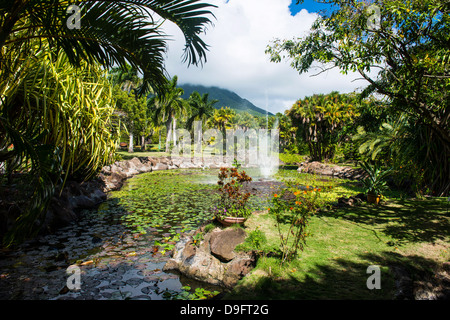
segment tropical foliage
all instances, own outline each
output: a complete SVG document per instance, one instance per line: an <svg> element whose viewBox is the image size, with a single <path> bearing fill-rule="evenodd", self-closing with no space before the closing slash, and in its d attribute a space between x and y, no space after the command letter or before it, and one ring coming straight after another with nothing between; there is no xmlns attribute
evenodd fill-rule
<svg viewBox="0 0 450 320"><path fill-rule="evenodd" d="M338 67L343 73L358 72L369 83L362 94L377 93L387 98L387 106L394 119L403 114L407 117L415 142L407 147L415 150L414 154L422 156L413 158L417 168L424 171L424 178L429 188L437 194L446 194L450 191L449 174L450 134L449 99L448 94L450 86L450 50L448 45L450 30L450 3L444 0L405 1L395 0L366 2L362 1L331 0L325 2L336 5L330 13L321 15L314 23L308 36L294 40L276 40L266 50L273 62L279 62L284 58L291 59L291 66L301 73L306 72L317 63L325 70ZM374 24L374 11L369 7L373 3L381 11ZM395 144L400 144L407 140L402 139Z"/></svg>
<svg viewBox="0 0 450 320"><path fill-rule="evenodd" d="M96 61L108 69L118 65L125 68L127 63L142 72L144 77L140 93L146 92L150 86L161 89L165 82L164 54L166 50L166 39L160 29L160 22L155 15L173 22L178 26L185 36L186 44L183 60L189 64L201 64L205 59L207 46L200 37L206 25L210 23L211 5L194 0L183 1L146 0L128 1L104 1L100 0L84 1L80 4L79 28L69 27L71 17L67 12L71 2L62 0L41 1L37 0L27 1L2 1L0 5L1 18L0 27L1 69L13 71L13 66L22 62L17 61L17 53L12 50L20 48L20 53L24 56L34 51L34 39L47 39L51 48L60 48L65 52L71 64L78 65L83 61Z"/></svg>
<svg viewBox="0 0 450 320"><path fill-rule="evenodd" d="M28 172L31 180L30 184L35 186L30 204L30 215L24 215L18 218L16 231L26 235L37 218L41 215L49 199L66 178L86 179L94 175L97 170L112 160L115 152L114 136L111 132L117 132L112 120L114 105L111 88L104 72L96 65L82 62L78 68L72 66L63 52L57 53L49 50L47 45L42 45L42 50L32 57L22 78L16 84L2 86L5 99L1 107L0 125L1 147L0 161L6 161L9 175L15 170ZM7 147L12 144L13 148L8 150Z"/></svg>
<svg viewBox="0 0 450 320"><path fill-rule="evenodd" d="M146 97L138 97L133 93L129 93L123 90L121 90L119 84L113 88L113 95L116 106L115 114L118 116L124 126L124 128L129 134L128 152L134 152L134 137L142 136L141 143L145 142L145 138L148 134L150 129L150 118L149 111L147 107L147 101ZM143 145L143 149L145 149Z"/></svg>
<svg viewBox="0 0 450 320"><path fill-rule="evenodd" d="M312 160L320 161L333 159L337 145L343 137L339 134L342 127L352 121L358 114L354 97L349 95L342 95L335 92L328 95L316 95L299 100L294 105L287 113L292 120L294 126L298 128L299 134L308 145Z"/></svg>
<svg viewBox="0 0 450 320"><path fill-rule="evenodd" d="M282 254L281 259L281 263L292 260L297 256L299 252L303 251L308 236L307 227L310 219L319 207L319 200L321 188L307 185L305 189L300 189L296 181L291 181L285 180L286 187L281 189L280 193L275 193L271 199L271 206L268 211L274 218L280 241L280 247Z"/></svg>
<svg viewBox="0 0 450 320"><path fill-rule="evenodd" d="M202 124L205 124L207 120L213 116L214 112L214 105L219 101L215 99L209 101L209 94L205 94L201 95L195 91L190 95L188 102L190 109L190 115L186 123L186 127L188 130L192 129L193 122L196 120L202 122Z"/></svg>
<svg viewBox="0 0 450 320"><path fill-rule="evenodd" d="M239 172L238 168L233 167L231 168L221 168L218 175L219 179L218 181L220 198L217 205L214 210L214 215L220 217L241 217L246 218L252 213L247 203L252 193L245 191L245 186L253 179L247 175L245 171Z"/></svg>
<svg viewBox="0 0 450 320"><path fill-rule="evenodd" d="M387 184L386 179L390 173L392 169L384 169L377 165L373 165L368 162L362 162L360 165L364 170L367 176L363 181L366 188L366 193L374 195L382 195L382 192L387 188Z"/></svg>
<svg viewBox="0 0 450 320"><path fill-rule="evenodd" d="M163 59L166 48L166 39L160 30L160 24L155 15L173 22L183 31L186 42L184 61L191 65L204 63L207 45L199 38L209 20L211 5L194 0L184 1L141 0L132 2L126 1L85 1L80 4L80 27L68 27L73 21L68 13L69 1L57 0L45 1L31 0L27 1L1 1L0 9L0 162L6 161L10 179L15 168L31 177L30 204L17 219L16 224L6 242L10 245L20 233L22 238L29 234L37 219L44 215L50 199L68 177L86 179L92 176L97 169L113 157L114 138L117 130L112 111L111 89L106 81L106 76L100 67L109 68L116 66L126 69L128 64L143 74L142 82L137 90L138 94L147 93L151 87L160 93L167 83Z"/></svg>

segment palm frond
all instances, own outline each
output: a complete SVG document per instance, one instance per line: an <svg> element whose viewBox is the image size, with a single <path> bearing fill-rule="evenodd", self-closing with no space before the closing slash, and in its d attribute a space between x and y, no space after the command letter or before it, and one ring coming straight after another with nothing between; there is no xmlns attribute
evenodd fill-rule
<svg viewBox="0 0 450 320"><path fill-rule="evenodd" d="M143 73L144 81L138 92L143 95L151 88L160 91L165 82L164 54L166 50L166 38L160 29L160 22L156 20L156 14L163 19L173 21L184 34L186 43L183 60L189 64L199 65L206 61L207 46L200 36L211 21L209 16L213 15L209 9L215 6L195 0L125 0L121 1L93 0L71 3L61 0L31 0L0 3L0 41L0 64L2 68L9 63L4 55L13 47L17 47L34 39L46 39L52 47L61 48L67 55L71 63L78 66L81 61L96 62L107 68L117 66L124 67L129 64ZM82 8L81 29L68 29L66 23L69 15L66 11L70 4L77 4ZM25 19L29 23L20 25Z"/></svg>

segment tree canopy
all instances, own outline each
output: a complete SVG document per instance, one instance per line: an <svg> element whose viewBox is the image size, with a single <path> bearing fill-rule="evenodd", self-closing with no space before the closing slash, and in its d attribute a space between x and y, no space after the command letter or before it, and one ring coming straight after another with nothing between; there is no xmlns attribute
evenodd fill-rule
<svg viewBox="0 0 450 320"><path fill-rule="evenodd" d="M367 86L363 92L362 97L375 93L382 95L386 100L385 106L393 116L398 117L404 113L412 128L416 128L416 149L415 154L425 156L426 160L417 160L422 162L420 166L428 172L428 180L440 193L449 191L450 185L448 181L449 171L450 136L450 3L446 0L381 0L369 1L323 0L318 2L332 3L334 9L330 13L322 14L314 23L309 33L301 38L290 40L275 40L266 50L272 61L279 62L283 59L289 59L293 68L303 73L315 67L325 70L337 67L342 73L357 72L367 82ZM417 134L420 129L423 135Z"/></svg>

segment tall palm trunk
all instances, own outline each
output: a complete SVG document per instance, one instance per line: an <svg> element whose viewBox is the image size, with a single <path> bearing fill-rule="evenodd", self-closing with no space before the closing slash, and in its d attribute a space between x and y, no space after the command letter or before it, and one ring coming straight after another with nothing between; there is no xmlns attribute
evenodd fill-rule
<svg viewBox="0 0 450 320"><path fill-rule="evenodd" d="M161 149L161 129L159 129L159 138L158 151L162 150Z"/></svg>
<svg viewBox="0 0 450 320"><path fill-rule="evenodd" d="M177 143L176 128L176 124L177 120L174 116L172 123L173 127L172 131L173 129L173 146L176 147Z"/></svg>
<svg viewBox="0 0 450 320"><path fill-rule="evenodd" d="M146 147L145 141L145 137L143 134L141 137L141 151L145 151Z"/></svg>
<svg viewBox="0 0 450 320"><path fill-rule="evenodd" d="M170 150L169 151L170 143L170 139L172 135L172 119L170 116L168 120L166 123L166 142L165 151L167 154Z"/></svg>
<svg viewBox="0 0 450 320"><path fill-rule="evenodd" d="M134 152L134 148L133 144L134 136L132 132L130 132L129 138L129 142L128 151L129 153L133 153Z"/></svg>

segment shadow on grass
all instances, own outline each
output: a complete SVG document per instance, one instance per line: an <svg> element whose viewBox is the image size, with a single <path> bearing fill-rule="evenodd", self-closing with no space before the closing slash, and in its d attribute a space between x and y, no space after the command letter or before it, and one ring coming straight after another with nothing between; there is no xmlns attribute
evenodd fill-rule
<svg viewBox="0 0 450 320"><path fill-rule="evenodd" d="M378 206L366 204L360 206L341 208L319 213L318 216L326 216L348 220L353 222L362 226L370 226L378 232L381 232L395 240L397 244L409 242L429 242L433 243L439 240L447 240L450 236L450 217L448 214L446 201L441 198L436 200L391 200Z"/></svg>
<svg viewBox="0 0 450 320"><path fill-rule="evenodd" d="M332 260L327 265L321 264L317 265L307 272L293 272L286 276L280 277L267 275L263 276L256 276L251 280L249 279L239 285L225 299L302 300L381 300L414 299L413 281L419 280L431 275L433 269L437 267L436 262L419 256L404 256L390 252L383 252L379 254L364 254L359 256L360 260L356 262L340 258ZM380 278L381 288L370 290L367 286L368 278L373 274L366 271L370 265L376 265L380 267ZM288 268L292 268L293 262Z"/></svg>

